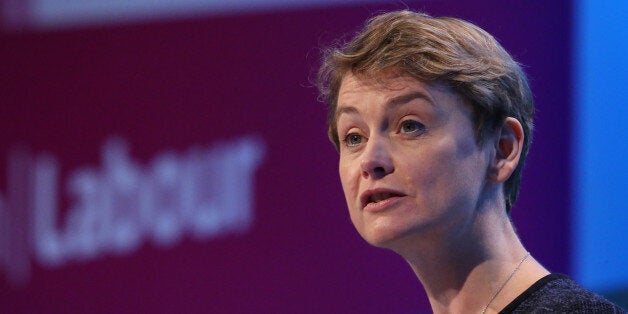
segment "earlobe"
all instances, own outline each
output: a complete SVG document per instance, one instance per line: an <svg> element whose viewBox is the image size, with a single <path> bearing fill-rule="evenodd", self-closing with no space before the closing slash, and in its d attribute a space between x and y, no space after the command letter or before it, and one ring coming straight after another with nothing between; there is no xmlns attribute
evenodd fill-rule
<svg viewBox="0 0 628 314"><path fill-rule="evenodd" d="M516 119L511 117L507 117L499 131L495 143L495 153L493 157L493 168L489 176L492 181L499 182L505 182L511 175L517 167L523 147L524 136L522 124Z"/></svg>

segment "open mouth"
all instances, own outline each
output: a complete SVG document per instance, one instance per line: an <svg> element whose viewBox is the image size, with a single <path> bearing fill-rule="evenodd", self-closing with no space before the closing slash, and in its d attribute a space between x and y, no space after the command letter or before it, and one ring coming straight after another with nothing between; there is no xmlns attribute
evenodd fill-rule
<svg viewBox="0 0 628 314"><path fill-rule="evenodd" d="M362 203L363 207L367 206L367 205L381 202L389 199L391 198L404 196L400 193L399 193L392 191L381 191L379 192L375 192L371 193L369 192L365 193L363 197L362 198Z"/></svg>
<svg viewBox="0 0 628 314"><path fill-rule="evenodd" d="M367 204L370 203L377 203L384 200L388 199L388 198L400 196L399 194L393 193L374 193L376 194L372 194L368 199Z"/></svg>

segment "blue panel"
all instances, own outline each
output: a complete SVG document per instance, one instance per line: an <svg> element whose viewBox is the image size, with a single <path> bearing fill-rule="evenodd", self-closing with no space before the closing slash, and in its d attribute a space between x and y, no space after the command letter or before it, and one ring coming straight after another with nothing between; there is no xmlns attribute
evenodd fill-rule
<svg viewBox="0 0 628 314"><path fill-rule="evenodd" d="M604 291L622 286L628 286L628 204L625 200L628 194L628 2L623 0L607 1L579 0L576 9L576 17L574 99L576 107L576 119L574 137L574 188L575 206L573 260L577 279L586 286L597 291Z"/></svg>

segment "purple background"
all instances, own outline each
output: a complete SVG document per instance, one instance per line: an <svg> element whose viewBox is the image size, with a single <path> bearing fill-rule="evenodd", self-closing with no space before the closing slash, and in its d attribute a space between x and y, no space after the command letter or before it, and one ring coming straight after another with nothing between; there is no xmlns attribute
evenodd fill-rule
<svg viewBox="0 0 628 314"><path fill-rule="evenodd" d="M0 193L6 194L6 158L10 148L26 144L34 153L49 152L57 157L64 172L88 165L99 165L101 146L113 134L128 140L133 158L148 163L154 155L168 149L183 151L196 144L205 145L256 133L266 142L266 156L256 175L255 223L249 233L203 242L187 239L166 251L146 242L139 251L123 256L112 256L50 269L34 264L29 284L21 287L11 286L0 274L0 309L7 313L178 313L412 313L430 311L422 288L404 261L393 253L367 246L351 226L337 175L337 154L326 138L324 105L316 101L317 92L312 83L319 60L319 48L342 35L359 30L365 19L382 10L401 9L405 6L368 6L364 5L203 18L190 20L48 32L21 32L0 34L0 96ZM528 250L551 271L569 273L569 190L570 56L571 7L568 1L493 1L480 2L444 1L407 2L411 9L464 18L488 30L526 67L537 102L536 135L526 167L520 199L513 210L513 220Z"/></svg>

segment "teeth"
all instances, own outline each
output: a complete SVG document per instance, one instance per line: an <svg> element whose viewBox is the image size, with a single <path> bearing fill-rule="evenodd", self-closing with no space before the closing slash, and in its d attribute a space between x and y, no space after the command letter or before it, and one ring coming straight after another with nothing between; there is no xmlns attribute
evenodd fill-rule
<svg viewBox="0 0 628 314"><path fill-rule="evenodd" d="M371 201L375 203L376 203L391 197L393 195L390 193L379 193L377 194L373 194L370 198Z"/></svg>

